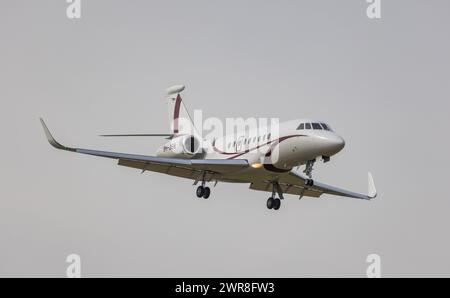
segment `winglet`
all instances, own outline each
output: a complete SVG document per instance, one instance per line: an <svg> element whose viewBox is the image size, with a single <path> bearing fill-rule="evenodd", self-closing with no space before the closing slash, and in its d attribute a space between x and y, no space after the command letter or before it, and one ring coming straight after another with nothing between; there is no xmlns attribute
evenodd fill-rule
<svg viewBox="0 0 450 298"><path fill-rule="evenodd" d="M368 197L369 199L373 199L376 198L377 194L377 193L374 181L371 173L369 171L368 173Z"/></svg>
<svg viewBox="0 0 450 298"><path fill-rule="evenodd" d="M43 119L41 118L40 117L40 121L44 130L46 136L48 141L54 148L62 150L73 151L77 151L73 148L66 147L57 142L51 134Z"/></svg>

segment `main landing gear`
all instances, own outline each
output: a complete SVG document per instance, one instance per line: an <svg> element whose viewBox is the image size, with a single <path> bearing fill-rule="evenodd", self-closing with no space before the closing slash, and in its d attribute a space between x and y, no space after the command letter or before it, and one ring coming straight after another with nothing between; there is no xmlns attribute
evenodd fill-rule
<svg viewBox="0 0 450 298"><path fill-rule="evenodd" d="M266 205L268 209L279 210L279 209L281 206L281 199L283 199L283 196L282 191L280 186L276 181L272 182L272 196L268 198ZM277 192L280 198L276 198L276 194Z"/></svg>
<svg viewBox="0 0 450 298"><path fill-rule="evenodd" d="M270 197L267 201L267 208L270 209L278 210L281 206L281 200L277 198Z"/></svg>
<svg viewBox="0 0 450 298"><path fill-rule="evenodd" d="M210 188L205 186L206 182L205 181L205 173L203 173L202 178L201 186L198 186L196 192L197 197L200 198L208 199L210 196L210 192L211 194ZM194 184L194 185L197 184L197 180Z"/></svg>
<svg viewBox="0 0 450 298"><path fill-rule="evenodd" d="M203 186L199 186L196 191L196 194L198 198L202 198L207 199L210 197L210 188L208 187Z"/></svg>

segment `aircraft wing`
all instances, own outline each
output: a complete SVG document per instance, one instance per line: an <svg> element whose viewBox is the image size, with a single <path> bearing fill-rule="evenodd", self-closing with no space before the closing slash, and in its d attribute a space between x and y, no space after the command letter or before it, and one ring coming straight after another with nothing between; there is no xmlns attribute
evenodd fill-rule
<svg viewBox="0 0 450 298"><path fill-rule="evenodd" d="M48 141L51 145L57 149L78 153L114 159L118 160L118 165L139 169L143 171L152 171L195 180L204 174L208 175L206 179L211 179L214 174L222 174L239 171L249 166L247 161L242 159L238 160L195 159L191 160L187 159L170 158L122 153L86 149L66 147L55 140L51 134L44 121L40 119Z"/></svg>
<svg viewBox="0 0 450 298"><path fill-rule="evenodd" d="M306 185L309 178L301 174L292 171L287 174L280 177L278 183L283 193L298 195L301 197L305 196L312 197L319 197L323 194L328 194L352 198L358 199L369 200L374 199L377 195L374 182L371 174L368 173L368 194L362 194L354 192L333 186L314 180L313 185ZM250 187L252 189L272 192L272 184L268 181L260 181L262 182L252 183Z"/></svg>

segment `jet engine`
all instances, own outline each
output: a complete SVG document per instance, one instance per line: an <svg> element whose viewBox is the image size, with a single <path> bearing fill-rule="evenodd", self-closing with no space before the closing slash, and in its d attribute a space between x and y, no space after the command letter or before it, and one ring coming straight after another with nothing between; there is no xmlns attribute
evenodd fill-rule
<svg viewBox="0 0 450 298"><path fill-rule="evenodd" d="M172 139L161 148L157 152L157 156L161 157L174 158L179 158L190 159L195 155L202 152L201 144L201 140L196 137L192 135L182 135L184 136L179 136Z"/></svg>

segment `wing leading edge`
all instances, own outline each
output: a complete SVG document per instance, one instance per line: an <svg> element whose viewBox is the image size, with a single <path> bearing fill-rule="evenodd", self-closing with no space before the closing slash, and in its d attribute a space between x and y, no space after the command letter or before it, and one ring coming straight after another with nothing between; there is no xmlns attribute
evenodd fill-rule
<svg viewBox="0 0 450 298"><path fill-rule="evenodd" d="M179 168L195 172L207 172L220 174L235 171L249 167L247 160L242 159L230 160L200 159L188 159L166 158L151 156L123 153L113 152L67 147L57 142L50 132L43 119L40 119L43 128L48 141L54 148L67 151L101 157L115 159L119 160L119 165L142 169L152 171L152 166L163 166L168 174L172 167ZM192 177L196 177L194 174Z"/></svg>

